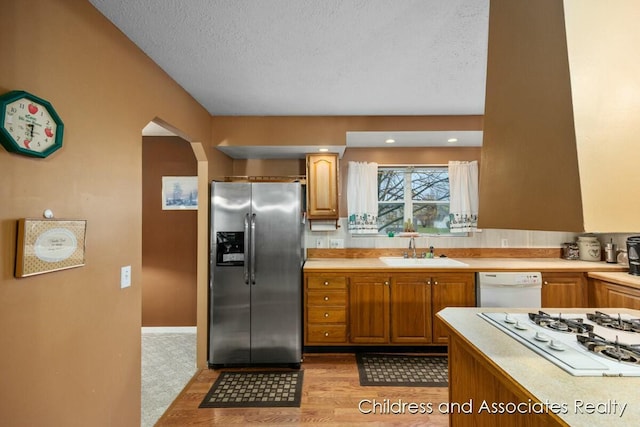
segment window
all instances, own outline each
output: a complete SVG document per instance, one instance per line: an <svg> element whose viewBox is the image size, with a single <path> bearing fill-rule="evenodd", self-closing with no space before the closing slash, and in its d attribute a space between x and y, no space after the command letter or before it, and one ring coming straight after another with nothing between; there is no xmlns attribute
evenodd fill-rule
<svg viewBox="0 0 640 427"><path fill-rule="evenodd" d="M427 234L449 234L449 187L448 168L444 166L423 166L419 167L379 167L378 174L378 231L386 234L390 232L398 233L404 231L404 224L410 219L416 232Z"/></svg>

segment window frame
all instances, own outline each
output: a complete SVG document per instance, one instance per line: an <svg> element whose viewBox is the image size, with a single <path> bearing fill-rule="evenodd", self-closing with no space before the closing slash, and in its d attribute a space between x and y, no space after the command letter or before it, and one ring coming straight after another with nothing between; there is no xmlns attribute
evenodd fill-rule
<svg viewBox="0 0 640 427"><path fill-rule="evenodd" d="M407 222L409 219L414 220L413 215L415 205L439 205L450 206L450 197L445 200L426 200L422 201L413 199L412 184L412 176L413 172L426 169L443 169L447 174L447 184L449 179L448 172L448 165L444 164L420 164L416 165L382 165L378 166L379 174L381 170L394 170L401 171L404 177L403 200L381 200L379 191L378 196L378 207L381 204L395 204L402 205L404 209L403 216L403 224ZM451 233L450 229L445 233L419 233L420 235L429 236L458 236L462 233ZM378 228L378 233L385 236L386 232Z"/></svg>

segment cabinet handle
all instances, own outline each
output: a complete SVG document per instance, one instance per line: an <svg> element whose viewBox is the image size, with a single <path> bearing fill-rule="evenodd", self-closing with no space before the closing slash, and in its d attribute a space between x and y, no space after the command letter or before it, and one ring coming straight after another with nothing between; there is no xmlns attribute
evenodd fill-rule
<svg viewBox="0 0 640 427"><path fill-rule="evenodd" d="M324 316L326 318L330 317L329 316L329 313L325 313Z"/></svg>
<svg viewBox="0 0 640 427"><path fill-rule="evenodd" d="M386 281L385 280L384 285L389 285L389 283L390 282Z"/></svg>
<svg viewBox="0 0 640 427"><path fill-rule="evenodd" d="M329 301L329 297L327 296L325 296L324 299L325 301Z"/></svg>
<svg viewBox="0 0 640 427"><path fill-rule="evenodd" d="M434 284L437 285L438 283L439 282L435 281Z"/></svg>
<svg viewBox="0 0 640 427"><path fill-rule="evenodd" d="M325 332L324 335L325 337L329 337L329 332Z"/></svg>
<svg viewBox="0 0 640 427"><path fill-rule="evenodd" d="M429 285L431 285L431 280L428 280L427 283Z"/></svg>
<svg viewBox="0 0 640 427"><path fill-rule="evenodd" d="M323 286L328 286L329 284L328 280L327 282L326 280L323 284L325 285Z"/></svg>
<svg viewBox="0 0 640 427"><path fill-rule="evenodd" d="M548 282L546 281L543 282L545 283L543 284L548 285Z"/></svg>

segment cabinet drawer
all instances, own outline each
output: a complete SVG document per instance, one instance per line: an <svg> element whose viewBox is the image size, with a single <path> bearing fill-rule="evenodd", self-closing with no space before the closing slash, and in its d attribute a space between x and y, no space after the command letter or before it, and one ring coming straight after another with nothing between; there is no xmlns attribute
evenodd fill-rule
<svg viewBox="0 0 640 427"><path fill-rule="evenodd" d="M307 305L326 306L345 306L346 304L347 296L346 292L323 292L317 291L313 292L309 291L307 294Z"/></svg>
<svg viewBox="0 0 640 427"><path fill-rule="evenodd" d="M308 309L308 323L344 323L346 320L346 308L339 308L329 307L325 308L321 307L312 307Z"/></svg>
<svg viewBox="0 0 640 427"><path fill-rule="evenodd" d="M346 325L307 325L308 333L308 342L319 343L335 343L346 342Z"/></svg>
<svg viewBox="0 0 640 427"><path fill-rule="evenodd" d="M346 289L346 277L342 276L329 277L317 276L308 276L307 279L307 287L310 289Z"/></svg>

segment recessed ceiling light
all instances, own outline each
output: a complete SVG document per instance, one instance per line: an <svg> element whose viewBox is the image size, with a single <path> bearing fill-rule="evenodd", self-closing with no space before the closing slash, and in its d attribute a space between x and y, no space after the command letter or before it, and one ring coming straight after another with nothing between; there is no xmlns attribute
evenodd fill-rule
<svg viewBox="0 0 640 427"><path fill-rule="evenodd" d="M330 150L327 148L321 148L317 151L322 152L327 152Z"/></svg>
<svg viewBox="0 0 640 427"><path fill-rule="evenodd" d="M458 139L456 138L449 138L447 141L447 142L452 143L454 143L458 141Z"/></svg>
<svg viewBox="0 0 640 427"><path fill-rule="evenodd" d="M391 144L395 143L395 140L390 138L388 139L386 139L385 142L387 144Z"/></svg>

